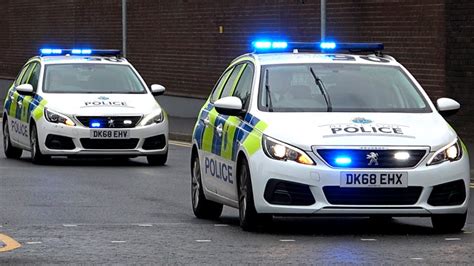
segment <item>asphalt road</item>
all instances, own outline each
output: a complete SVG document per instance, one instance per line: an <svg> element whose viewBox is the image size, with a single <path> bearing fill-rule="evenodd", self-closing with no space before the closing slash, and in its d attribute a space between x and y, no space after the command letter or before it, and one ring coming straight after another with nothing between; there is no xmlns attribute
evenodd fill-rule
<svg viewBox="0 0 474 266"><path fill-rule="evenodd" d="M162 167L149 167L142 158L134 159L125 164L118 164L111 160L73 160L57 159L49 166L35 166L30 163L26 151L22 160L7 160L0 151L0 233L10 237L22 245L13 251L2 252L0 243L0 263L44 264L63 263L100 264L104 263L135 264L282 264L291 263L320 264L337 263L406 264L410 263L447 264L474 264L474 213L471 207L469 221L462 234L438 234L433 231L428 218L398 218L387 224L376 224L365 218L279 218L268 228L256 233L243 232L238 225L238 211L226 207L221 219L217 221L198 220L193 216L190 203L189 148L172 144L168 166Z"/></svg>

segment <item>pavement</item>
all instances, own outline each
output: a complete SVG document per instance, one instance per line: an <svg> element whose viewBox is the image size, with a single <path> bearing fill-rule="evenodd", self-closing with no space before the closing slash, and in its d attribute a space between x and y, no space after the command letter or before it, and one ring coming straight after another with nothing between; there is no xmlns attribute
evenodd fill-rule
<svg viewBox="0 0 474 266"><path fill-rule="evenodd" d="M20 160L8 160L0 151L0 264L191 264L217 265L240 264L437 264L471 264L474 260L474 209L470 208L468 221L463 233L451 234L438 234L432 228L428 218L397 218L387 223L376 223L366 218L277 218L273 224L255 233L244 232L238 227L238 210L226 207L220 219L213 221L196 219L192 212L190 195L189 144L173 141L170 146L169 161L165 167L150 167L142 157L123 162L105 159L55 159L50 165L38 166L31 164L26 151Z"/></svg>

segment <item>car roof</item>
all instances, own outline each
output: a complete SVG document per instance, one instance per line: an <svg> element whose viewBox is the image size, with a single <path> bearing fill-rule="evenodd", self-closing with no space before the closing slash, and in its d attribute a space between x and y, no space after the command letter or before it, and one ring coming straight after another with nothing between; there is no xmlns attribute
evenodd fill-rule
<svg viewBox="0 0 474 266"><path fill-rule="evenodd" d="M321 63L338 63L361 64L397 65L401 65L392 57L387 55L378 56L374 54L368 55L351 54L329 53L302 53L269 53L257 54L259 53L246 54L253 57L262 65L289 64Z"/></svg>
<svg viewBox="0 0 474 266"><path fill-rule="evenodd" d="M65 64L86 63L97 63L116 64L120 64L127 65L130 63L124 58L112 56L71 56L65 55L67 56L40 56L34 57L29 60L38 59L42 62L47 65L56 64Z"/></svg>

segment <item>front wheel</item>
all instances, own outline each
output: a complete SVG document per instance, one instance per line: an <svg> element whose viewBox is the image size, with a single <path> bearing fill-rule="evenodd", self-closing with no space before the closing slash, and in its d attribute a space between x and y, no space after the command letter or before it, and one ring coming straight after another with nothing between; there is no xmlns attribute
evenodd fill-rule
<svg viewBox="0 0 474 266"><path fill-rule="evenodd" d="M153 155L151 155L147 156L147 160L149 164L149 165L156 166L162 166L166 164L168 155L168 150L165 154Z"/></svg>
<svg viewBox="0 0 474 266"><path fill-rule="evenodd" d="M432 224L435 230L446 233L453 233L460 232L463 228L466 222L467 218L467 212L463 214L445 214L435 215L431 216Z"/></svg>
<svg viewBox="0 0 474 266"><path fill-rule="evenodd" d="M50 156L44 155L42 154L39 146L39 142L37 129L35 123L31 125L30 137L31 157L32 162L35 164L43 164L47 163L50 159Z"/></svg>
<svg viewBox="0 0 474 266"><path fill-rule="evenodd" d="M3 143L4 153L7 158L13 159L17 159L21 157L23 150L12 146L9 133L8 124L7 120L4 120L3 125Z"/></svg>
<svg viewBox="0 0 474 266"><path fill-rule="evenodd" d="M200 165L198 156L194 156L192 160L191 179L191 194L193 211L196 217L202 219L215 219L219 218L221 214L223 209L223 205L206 199L203 190L201 178Z"/></svg>
<svg viewBox="0 0 474 266"><path fill-rule="evenodd" d="M240 224L241 228L245 231L251 231L256 229L260 225L269 223L272 219L272 215L268 214L258 214L255 208L254 200L251 181L251 177L249 168L247 160L243 158L239 166L238 179L238 186L239 208L239 216Z"/></svg>

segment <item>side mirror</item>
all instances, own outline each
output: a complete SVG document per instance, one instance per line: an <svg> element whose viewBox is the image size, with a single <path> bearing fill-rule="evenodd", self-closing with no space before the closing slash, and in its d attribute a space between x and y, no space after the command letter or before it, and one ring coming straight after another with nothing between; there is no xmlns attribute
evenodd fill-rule
<svg viewBox="0 0 474 266"><path fill-rule="evenodd" d="M232 96L228 96L220 99L215 102L214 104L217 112L224 115L235 116L242 114L242 110L243 106L242 105L242 101L237 97Z"/></svg>
<svg viewBox="0 0 474 266"><path fill-rule="evenodd" d="M33 86L30 84L23 84L16 87L17 92L22 95L33 95L34 91Z"/></svg>
<svg viewBox="0 0 474 266"><path fill-rule="evenodd" d="M153 84L152 86L151 84L151 91L153 96L158 96L164 94L165 90L165 87L161 85L157 84Z"/></svg>
<svg viewBox="0 0 474 266"><path fill-rule="evenodd" d="M458 112L460 108L460 104L456 101L452 99L448 98L439 98L436 103L437 103L437 108L441 115L446 116L446 117L449 116L453 115Z"/></svg>

